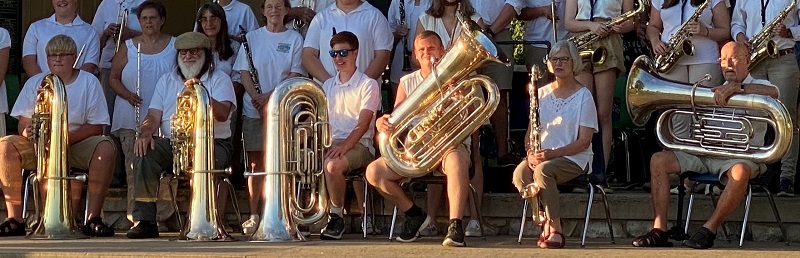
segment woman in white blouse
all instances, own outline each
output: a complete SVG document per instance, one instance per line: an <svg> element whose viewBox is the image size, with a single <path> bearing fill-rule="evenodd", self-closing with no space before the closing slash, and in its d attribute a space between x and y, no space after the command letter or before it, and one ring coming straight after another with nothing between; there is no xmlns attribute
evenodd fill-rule
<svg viewBox="0 0 800 258"><path fill-rule="evenodd" d="M450 48L452 40L457 37L461 30L461 27L456 16L457 11L460 11L462 17L467 17L478 24L482 29L485 28L483 21L477 13L469 0L432 0L431 5L425 13L420 16L416 26L416 35L426 30L434 31L439 35L446 50ZM412 61L417 68L419 65L413 58ZM460 6L461 10L456 9Z"/></svg>
<svg viewBox="0 0 800 258"><path fill-rule="evenodd" d="M514 170L513 183L521 193L534 182L538 187L538 195L546 214L545 223L537 244L541 248L563 248L565 241L560 220L558 183L564 183L590 171L590 166L593 156L591 145L592 136L597 130L598 125L595 105L590 91L574 78L583 66L577 49L570 41L560 41L554 45L548 56L548 68L555 76L555 81L538 89L540 134L539 132L540 151L529 150L526 158ZM529 125L528 134L533 126Z"/></svg>

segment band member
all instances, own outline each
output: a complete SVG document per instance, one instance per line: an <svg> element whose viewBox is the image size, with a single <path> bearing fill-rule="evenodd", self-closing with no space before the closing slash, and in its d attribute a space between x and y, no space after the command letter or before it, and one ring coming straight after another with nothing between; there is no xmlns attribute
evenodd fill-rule
<svg viewBox="0 0 800 258"><path fill-rule="evenodd" d="M249 44L254 67L257 71L261 94L258 93L255 87L247 60L247 53L242 46L238 53L237 61L233 68L242 74L242 83L246 92L243 102L243 114L242 129L244 140L244 148L250 164L246 164L246 169L256 171L264 171L264 122L261 118L261 112L268 102L272 92L277 84L286 79L293 77L302 76L301 55L303 40L299 33L285 27L289 5L289 0L265 0L262 5L262 13L266 19L266 25L247 34L248 44ZM264 193L264 177L249 177L248 182L250 197L250 211L263 211L261 199ZM257 212L251 212L250 218L243 223L242 227L245 234L252 234L258 227L260 220Z"/></svg>
<svg viewBox="0 0 800 258"><path fill-rule="evenodd" d="M141 132L134 145L135 197L133 216L138 223L126 233L128 238L153 238L159 235L156 223L156 195L160 172L171 170L173 161L172 147L170 143L171 131L170 119L176 111L176 96L185 88L184 84L200 82L208 89L214 120L214 169L221 169L229 166L232 147L229 115L236 102L231 80L224 72L214 69L211 43L208 37L199 32L189 32L181 35L174 41L177 52L177 69L164 75L158 80L149 109L141 128ZM164 137L154 137L159 129Z"/></svg>
<svg viewBox="0 0 800 258"><path fill-rule="evenodd" d="M9 32L4 28L0 28L0 78L5 78L6 73L8 70L8 66L10 54L11 38ZM7 87L4 80L0 84L0 117L5 117L8 111ZM0 119L0 137L5 136L6 134L6 126L5 119Z"/></svg>
<svg viewBox="0 0 800 258"><path fill-rule="evenodd" d="M318 13L311 22L304 43L303 56L303 65L310 75L317 80L323 82L337 74L334 57L324 54L332 49L327 44L336 32L349 31L357 36L359 40L360 48L356 66L358 70L373 79L379 79L389 62L392 45L392 37L387 19L380 11L365 1L359 0L337 0L335 4L331 4L324 10Z"/></svg>
<svg viewBox="0 0 800 258"><path fill-rule="evenodd" d="M595 104L591 93L574 77L583 67L577 48L570 41L560 41L554 45L548 56L548 69L555 75L555 81L538 89L539 105L540 143L541 151L528 151L526 159L521 162L514 171L513 183L521 193L529 183L536 182L540 188L539 198L547 215L537 246L541 248L562 248L566 244L560 219L560 199L557 184L566 182L591 171L590 167L593 155L591 144L593 134L597 131L598 125ZM530 124L527 134L531 133L533 124Z"/></svg>
<svg viewBox="0 0 800 258"><path fill-rule="evenodd" d="M603 46L607 51L605 62L601 65L595 66L588 62L584 64L586 72L577 74L577 80L590 89L596 99L598 119L602 136L604 164L607 166L610 155L612 140L612 120L611 120L615 82L618 75L625 72L623 49L621 34L626 33L634 29L635 23L630 19L616 26L606 27L604 23L622 14L633 10L634 6L633 0L567 0L565 12L565 28L575 35L590 31L602 38L590 46L591 50Z"/></svg>
<svg viewBox="0 0 800 258"><path fill-rule="evenodd" d="M325 157L324 164L325 177L330 203L330 218L326 226L321 233L321 240L340 240L345 228L345 222L343 216L343 207L345 195L345 175L353 170L367 166L374 158L373 138L375 113L380 103L379 83L358 70L356 60L359 55L360 49L359 40L356 35L348 31L342 31L331 37L329 55L333 60L338 72L335 76L325 81L322 87L327 96L331 135L333 142Z"/></svg>
<svg viewBox="0 0 800 258"><path fill-rule="evenodd" d="M101 135L104 126L109 124L109 119L102 93L102 89L98 80L93 74L73 68L77 53L77 46L69 36L61 34L51 38L46 45L45 52L49 71L58 76L64 84L67 96L68 158L68 162L71 167L88 170L88 203L88 220L82 228L84 234L88 236L110 237L114 235L114 230L102 221L101 213L103 205L113 174L115 164L116 150L110 138ZM25 84L14 106L11 115L19 119L19 135L10 135L0 139L0 162L5 165L0 166L0 177L8 214L8 218L0 226L0 236L25 236L25 226L22 220L21 196L23 181L21 170L37 170L37 153L34 153L34 142L30 141L32 120L37 99L37 89L47 74L41 73L30 78ZM72 207L83 207L80 203L81 187L72 187L71 199Z"/></svg>
<svg viewBox="0 0 800 258"><path fill-rule="evenodd" d="M137 121L143 121L147 112L143 107L148 107L159 78L163 75L173 71L176 66L174 40L172 36L161 32L166 20L166 10L161 3L146 1L135 10L135 17L139 19L142 26L142 34L128 40L121 44L118 53L114 57L111 67L110 86L115 96L114 109L111 126L111 133L119 138L125 159L126 182L128 187L127 196L127 209L128 219L132 221L132 215L134 195L134 177L133 162L135 157L133 151L136 138ZM162 220L171 216L174 212L170 201L159 201ZM139 114L135 113L136 107L140 108Z"/></svg>
<svg viewBox="0 0 800 258"><path fill-rule="evenodd" d="M140 35L142 30L138 17L138 7L146 0L103 0L99 5L96 11L91 25L100 35L101 52L100 55L100 80L103 87L109 111L114 111L115 92L110 88L109 77L112 64L112 60L117 50L117 40L120 39L119 46L124 45L124 41L134 37ZM122 35L117 34L122 32Z"/></svg>
<svg viewBox="0 0 800 258"><path fill-rule="evenodd" d="M548 0L525 0L525 6L517 18L521 20L525 21L525 34L522 40L529 41L549 41L552 47L556 42L568 39L568 33L564 25L564 16L565 0L552 1ZM529 72L534 64L543 67L546 63L546 58L548 50L545 45L523 45L524 61ZM544 73L543 77L538 82L542 85L550 81L549 73ZM556 4L555 11L555 17L553 17L551 6L552 2ZM553 19L556 19L556 31L554 36Z"/></svg>
<svg viewBox="0 0 800 258"><path fill-rule="evenodd" d="M322 11L327 8L332 4L335 3L335 0L290 0L291 8L287 17L289 22L285 24L286 27L300 32L304 37L306 33L308 26L317 13Z"/></svg>
<svg viewBox="0 0 800 258"><path fill-rule="evenodd" d="M458 36L462 28L458 22L456 15L460 13L463 17L467 17L483 28L484 24L480 15L478 14L470 1L460 0L432 0L429 8L420 16L416 26L416 32L415 36L427 30L433 31L439 35L445 49L449 49L454 39ZM417 59L412 61L416 63ZM459 5L461 9L458 11Z"/></svg>
<svg viewBox="0 0 800 258"><path fill-rule="evenodd" d="M257 19L252 9L248 5L237 0L220 0L216 2L223 7L227 21L228 34L237 44L233 47L238 50L238 43L242 43L242 39L240 30L240 26L244 28L246 32L248 32L259 28ZM201 24L196 23L193 31L197 31Z"/></svg>
<svg viewBox="0 0 800 258"><path fill-rule="evenodd" d="M717 230L727 217L740 203L745 194L750 179L766 171L766 166L748 160L706 156L698 156L679 151L661 151L651 156L651 189L654 217L653 229L649 232L634 239L632 245L639 247L659 247L672 246L667 233L667 213L669 202L669 175L682 173L688 171L703 171L710 173L719 174L720 181L726 185L722 193L714 211L709 219L684 245L698 249L704 249L713 247ZM749 59L747 46L741 43L729 42L722 47L721 54L721 66L726 82L722 85L712 88L717 104L724 106L729 98L736 94L757 94L778 98L779 94L778 87L773 85L767 80L755 79L748 73ZM766 126L754 124L755 135L751 140L751 144L758 145L763 145Z"/></svg>
<svg viewBox="0 0 800 258"><path fill-rule="evenodd" d="M100 45L99 36L96 30L81 19L77 12L77 0L53 0L52 5L55 13L51 16L34 22L30 25L23 41L22 60L23 69L28 76L32 76L43 72L49 74L49 68L45 51L46 45L52 37L59 34L63 34L67 35L73 39L80 50L85 44L85 50L81 57L82 60L78 60L78 67L83 70L92 73L96 72L100 55Z"/></svg>
<svg viewBox="0 0 800 258"><path fill-rule="evenodd" d="M800 84L800 70L797 66L797 60L794 54L794 42L800 40L800 21L798 7L789 10L783 21L776 24L769 36L776 43L778 51L778 58L766 58L750 69L751 75L755 78L768 80L778 87L781 95L779 99L786 107L793 119L793 123L797 126L797 108L798 84ZM765 4L757 1L743 1L737 1L733 10L731 30L731 35L736 42L742 43L752 48L748 42L763 29L765 24L771 23L777 15L789 6L792 0L778 0L770 1ZM786 155L781 159L780 190L778 196L794 196L794 181L796 173L796 167L798 156L798 132L794 131L790 148Z"/></svg>
<svg viewBox="0 0 800 258"><path fill-rule="evenodd" d="M450 205L450 225L443 245L456 247L465 246L465 236L461 220L467 200L469 189L470 146L472 141L468 140L446 153L441 161L441 171L446 175ZM428 215L403 193L400 182L406 179L393 171L386 163L386 159L380 158L370 164L367 168L366 173L368 181L388 200L395 204L397 208L405 213L406 221L402 228L402 232L396 239L401 242L413 242L428 225L436 223L435 218ZM421 65L421 69L405 76L401 79L395 104L396 107L431 73L432 67L431 58L440 59L444 54L444 47L438 35L432 31L423 31L417 34L415 41L415 56ZM377 119L376 125L379 132L387 134L394 132L394 126L387 121L392 115L385 115ZM439 194L428 198L440 198Z"/></svg>
<svg viewBox="0 0 800 258"><path fill-rule="evenodd" d="M392 83L392 92L394 96L397 91L397 86L401 77L410 72L413 55L413 38L416 34L417 23L420 17L431 5L431 0L403 0L402 9L402 14L399 2L402 2L398 0L391 2L388 12L388 19L390 28L393 33L395 45L390 66L390 79ZM408 71L404 71L404 63L409 63Z"/></svg>

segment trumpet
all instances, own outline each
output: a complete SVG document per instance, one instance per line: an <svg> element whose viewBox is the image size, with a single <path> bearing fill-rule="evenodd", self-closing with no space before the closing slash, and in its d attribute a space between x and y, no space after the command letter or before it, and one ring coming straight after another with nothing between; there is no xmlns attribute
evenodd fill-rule
<svg viewBox="0 0 800 258"><path fill-rule="evenodd" d="M117 23L120 26L118 32L114 35L115 43L115 48L114 53L117 53L121 44L123 40L123 31L127 24L129 10L125 9L123 10L122 6L122 2L120 2L120 3L117 16Z"/></svg>

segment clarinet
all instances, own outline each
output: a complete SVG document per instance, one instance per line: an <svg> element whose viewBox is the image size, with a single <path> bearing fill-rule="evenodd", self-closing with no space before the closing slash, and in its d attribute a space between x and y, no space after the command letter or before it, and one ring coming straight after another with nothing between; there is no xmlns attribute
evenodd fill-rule
<svg viewBox="0 0 800 258"><path fill-rule="evenodd" d="M410 52L408 49L408 37L407 35L403 37L403 62L402 71L410 71L412 70L410 64ZM400 25L406 25L405 19L406 19L404 4L404 0L399 0L400 21Z"/></svg>
<svg viewBox="0 0 800 258"><path fill-rule="evenodd" d="M242 42L243 47L247 58L249 70L253 84L253 86L258 94L262 94L258 77L258 74L253 62L251 50L250 50L248 41L246 37L247 32L245 30L243 26L239 25L239 29L241 34Z"/></svg>
<svg viewBox="0 0 800 258"><path fill-rule="evenodd" d="M540 134L541 130L539 118L539 99L538 89L536 85L537 81L544 75L539 69L538 66L534 65L531 71L531 81L528 87L530 98L529 120L530 128L528 136L527 148L528 153L533 152L537 152L541 150ZM535 182L532 182L524 187L522 194L525 199L530 199L533 207L533 219L536 224L543 225L546 219L546 215L543 215L538 196L541 187ZM534 166L529 163L528 166L533 172Z"/></svg>

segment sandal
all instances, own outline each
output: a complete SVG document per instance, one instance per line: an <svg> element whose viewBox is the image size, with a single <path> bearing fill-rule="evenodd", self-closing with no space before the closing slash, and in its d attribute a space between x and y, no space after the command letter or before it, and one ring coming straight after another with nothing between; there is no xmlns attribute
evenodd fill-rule
<svg viewBox="0 0 800 258"><path fill-rule="evenodd" d="M542 234L540 234L538 238L536 246L544 249L543 244L549 236L546 236Z"/></svg>
<svg viewBox="0 0 800 258"><path fill-rule="evenodd" d="M83 226L82 229L84 235L92 237L113 237L115 234L114 229L105 224L100 217L93 217L87 221L86 225Z"/></svg>
<svg viewBox="0 0 800 258"><path fill-rule="evenodd" d="M655 228L650 231L644 235L637 237L631 242L634 247L672 247L673 243L669 241L669 234L658 228Z"/></svg>
<svg viewBox="0 0 800 258"><path fill-rule="evenodd" d="M250 235L254 233L257 228L258 224L258 217L254 218L252 217L246 221L242 224L242 229L244 234L246 235Z"/></svg>
<svg viewBox="0 0 800 258"><path fill-rule="evenodd" d="M559 249L564 247L566 243L566 240L562 233L557 231L551 234L551 236L556 235L560 236L561 240L561 241L558 242L545 240L543 243L545 249Z"/></svg>
<svg viewBox="0 0 800 258"><path fill-rule="evenodd" d="M0 226L0 237L11 236L25 236L26 234L25 225L13 218L9 218L4 221Z"/></svg>

